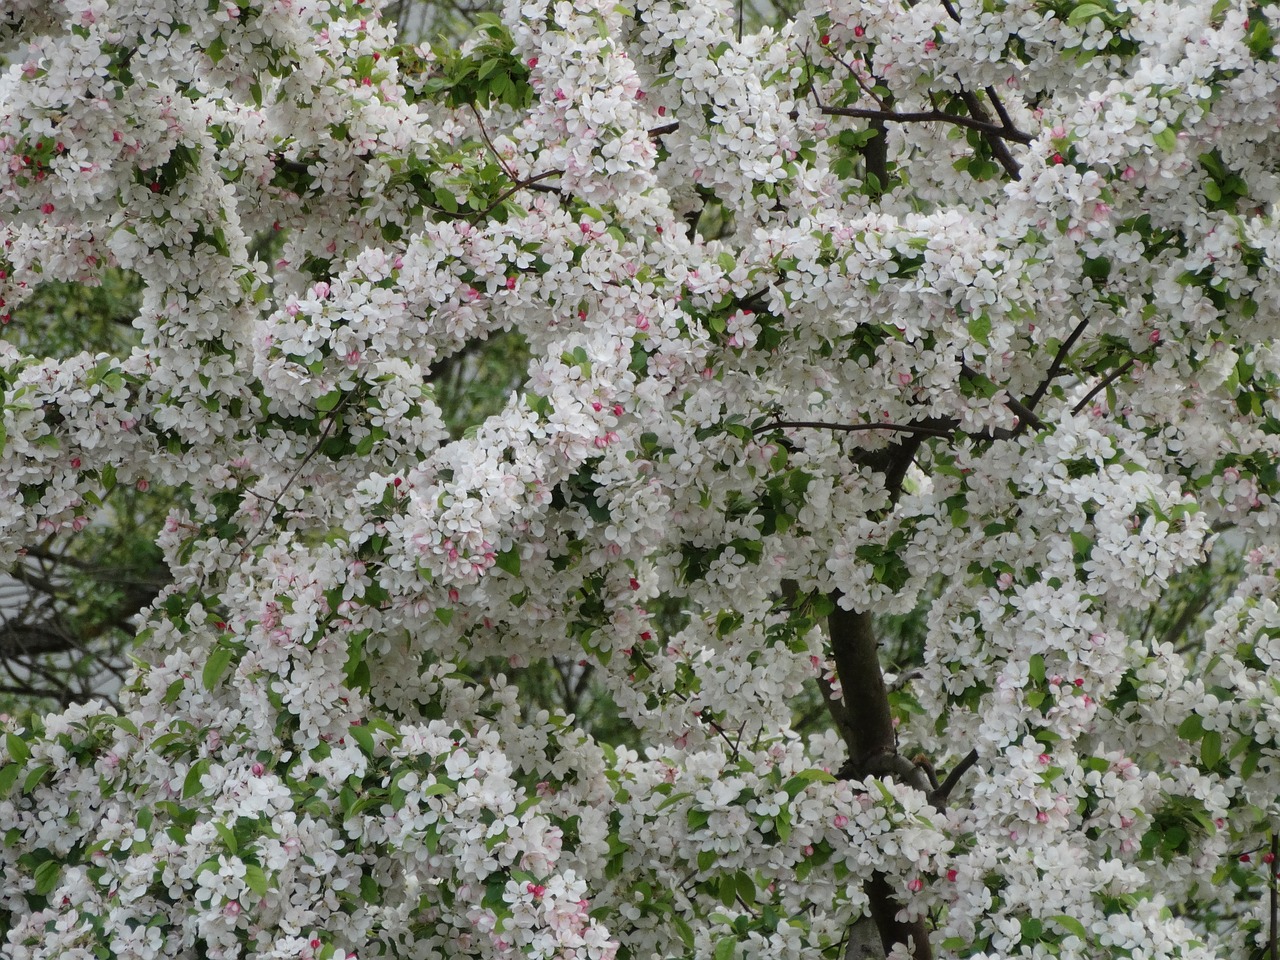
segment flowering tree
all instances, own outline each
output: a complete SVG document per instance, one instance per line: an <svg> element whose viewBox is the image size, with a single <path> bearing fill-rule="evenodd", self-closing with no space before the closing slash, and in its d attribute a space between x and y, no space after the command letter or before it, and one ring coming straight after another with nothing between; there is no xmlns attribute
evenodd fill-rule
<svg viewBox="0 0 1280 960"><path fill-rule="evenodd" d="M917 3L815 2L784 26L744 36L722 2L514 0L458 51L399 47L372 0L10 0L0 18L13 65L0 81L1 307L7 317L44 282L92 284L108 267L138 274L144 287L136 349L50 360L4 346L0 524L5 565L34 537L86 525L117 486L182 490L158 540L173 579L144 614L135 668L117 711L92 702L0 736L0 933L5 957L900 957L1240 957L1276 945L1274 858L1280 809L1280 558L1270 545L1249 553L1247 574L1192 653L1125 632L1126 616L1203 560L1219 530L1267 533L1278 519L1280 72L1268 5L1150 0L921 0ZM458 664L486 656L577 661L600 678L646 751L597 742L570 715L524 711L505 677L474 681ZM499 330L528 343L528 376L504 408L450 441L432 375ZM930 597L923 663L899 677L881 665L872 615L909 611ZM793 732L790 702L816 681L830 709L830 732L805 739Z"/></svg>

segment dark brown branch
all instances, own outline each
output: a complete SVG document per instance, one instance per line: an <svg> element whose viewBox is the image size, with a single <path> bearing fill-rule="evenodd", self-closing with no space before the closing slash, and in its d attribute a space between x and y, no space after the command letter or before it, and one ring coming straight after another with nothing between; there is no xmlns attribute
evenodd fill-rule
<svg viewBox="0 0 1280 960"><path fill-rule="evenodd" d="M861 770L874 756L896 752L896 740L887 690L880 667L872 617L869 613L846 611L837 606L828 619L834 658L846 708L849 712L852 739L851 758L855 773L861 777Z"/></svg>
<svg viewBox="0 0 1280 960"><path fill-rule="evenodd" d="M1024 145L1032 142L1035 138L1020 130L995 124L989 121L959 114L952 114L937 110L902 112L891 110L846 107L820 106L823 115L865 119L882 122L942 122L977 131L1000 140L1010 140Z"/></svg>
<svg viewBox="0 0 1280 960"><path fill-rule="evenodd" d="M837 674L842 690L843 707L848 716L846 737L851 751L847 771L852 778L859 779L868 776L889 776L909 782L918 771L910 761L898 755L891 707L879 660L877 639L871 614L845 610L837 605L827 620ZM901 906L885 874L877 871L864 885L871 913L886 954L898 943L913 942L913 960L932 960L927 926L922 917L910 922L898 920ZM901 770L903 764L912 771Z"/></svg>
<svg viewBox="0 0 1280 960"><path fill-rule="evenodd" d="M1029 426L1033 426L1037 429L1043 429L1044 424L1031 409L1009 394L1003 405L1020 419L1014 431L992 431L992 435L999 439L1014 437L1022 433ZM984 375L978 373L970 368L961 359L961 375L973 380L986 379Z"/></svg>
<svg viewBox="0 0 1280 960"><path fill-rule="evenodd" d="M1020 166L1009 150L1006 141L1011 140L1024 144L1030 143L1033 138L1029 135L1012 129L1001 127L991 122L978 97L962 87L960 95L973 120L987 125L990 129L982 131L995 158L1001 165L1012 180L1020 180Z"/></svg>
<svg viewBox="0 0 1280 960"><path fill-rule="evenodd" d="M1078 414L1101 392L1131 369L1137 363L1136 358L1131 358L1112 372L1089 391L1084 398L1073 407L1072 414Z"/></svg>
<svg viewBox="0 0 1280 960"><path fill-rule="evenodd" d="M1280 960L1277 929L1280 916L1280 896L1277 889L1277 870L1280 863L1280 838L1273 829L1272 833L1270 851L1273 860L1268 864L1269 882L1269 951L1271 960Z"/></svg>
<svg viewBox="0 0 1280 960"><path fill-rule="evenodd" d="M954 430L943 427L924 424L873 423L869 424L844 424L816 421L775 421L757 428L752 432L757 435L781 428L799 428L822 429L844 432L850 432L883 430L895 432L953 438Z"/></svg>
<svg viewBox="0 0 1280 960"><path fill-rule="evenodd" d="M1044 377L1033 394L1026 399L1025 403L1028 408L1034 410L1044 396L1052 383L1060 374L1064 363L1069 352L1083 333L1089 322L1087 317L1075 327L1070 335L1061 345Z"/></svg>
<svg viewBox="0 0 1280 960"><path fill-rule="evenodd" d="M533 176L524 180L515 182L513 186L504 191L491 203L485 208L472 214L466 215L466 219L478 219L488 214L512 196L523 189L529 188L534 184L546 179L564 175L564 170L554 169Z"/></svg>
<svg viewBox="0 0 1280 960"><path fill-rule="evenodd" d="M493 145L478 109L474 104L469 104L471 111L474 116L482 137L488 149L500 167L510 180L518 182L520 180L507 165L505 160Z"/></svg>
<svg viewBox="0 0 1280 960"><path fill-rule="evenodd" d="M28 624L6 624L0 631L0 658L8 659L66 652L79 646L76 639L63 632L45 626Z"/></svg>
<svg viewBox="0 0 1280 960"><path fill-rule="evenodd" d="M932 806L941 811L945 808L947 800L965 773L975 765L979 758L977 750L973 748L948 775L937 789L931 793L929 799Z"/></svg>
<svg viewBox="0 0 1280 960"><path fill-rule="evenodd" d="M988 140L994 155L1013 180L1020 180L1020 167L1010 153L1004 140L1017 138L994 138L989 135ZM989 85L984 89L993 105L1004 129L1015 129L1010 116L993 87ZM962 90L962 98L975 119L985 119L985 113L977 97ZM961 23L961 16L949 0L942 0L942 4L948 15L955 23ZM1019 142L1029 143L1030 139Z"/></svg>
<svg viewBox="0 0 1280 960"><path fill-rule="evenodd" d="M1002 125L1006 128L1015 128L1012 119L993 87L989 85L984 88L986 93L997 113Z"/></svg>

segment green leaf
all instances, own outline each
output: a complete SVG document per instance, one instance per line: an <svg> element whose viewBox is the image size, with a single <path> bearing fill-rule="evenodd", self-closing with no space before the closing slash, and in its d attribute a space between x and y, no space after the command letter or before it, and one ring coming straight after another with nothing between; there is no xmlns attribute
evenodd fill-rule
<svg viewBox="0 0 1280 960"><path fill-rule="evenodd" d="M1159 133L1153 134L1152 138L1155 145L1159 147L1166 152L1171 152L1176 148L1177 142L1177 132L1171 127L1167 127Z"/></svg>
<svg viewBox="0 0 1280 960"><path fill-rule="evenodd" d="M1048 918L1052 921L1056 923L1069 933L1077 937L1084 943L1088 943L1088 939L1087 932L1083 924L1076 918L1066 915L1059 915Z"/></svg>
<svg viewBox="0 0 1280 960"><path fill-rule="evenodd" d="M972 338L985 346L990 346L990 334L992 327L990 318L985 314L980 314L975 316L971 316L968 321L968 330Z"/></svg>
<svg viewBox="0 0 1280 960"><path fill-rule="evenodd" d="M1239 772L1241 779L1248 780L1256 770L1259 763L1262 757L1261 751L1254 746L1247 751ZM0 782L0 797L5 796L5 790L2 782ZM3 772L0 770L0 781L3 780Z"/></svg>
<svg viewBox="0 0 1280 960"><path fill-rule="evenodd" d="M495 560L497 566L504 571L516 577L520 577L521 567L521 561L517 548L514 547L498 554Z"/></svg>
<svg viewBox="0 0 1280 960"><path fill-rule="evenodd" d="M233 658L233 650L225 644L216 644L211 652L202 672L202 682L206 690L212 690L218 684Z"/></svg>
<svg viewBox="0 0 1280 960"><path fill-rule="evenodd" d="M230 853L235 854L238 852L238 844L233 830L224 823L220 821L215 821L213 825L219 837L227 848Z"/></svg>
<svg viewBox="0 0 1280 960"><path fill-rule="evenodd" d="M682 917L677 914L672 914L670 919L675 928L681 940L685 945L688 950L692 951L695 943L695 938L694 933L690 925Z"/></svg>
<svg viewBox="0 0 1280 960"><path fill-rule="evenodd" d="M17 779L23 768L20 764L14 763L10 763L0 767L0 799L6 798L12 790L13 786Z"/></svg>
<svg viewBox="0 0 1280 960"><path fill-rule="evenodd" d="M737 890L734 875L722 875L719 880L718 887L718 896L721 903L727 908L732 908L736 902Z"/></svg>
<svg viewBox="0 0 1280 960"><path fill-rule="evenodd" d="M17 764L23 764L29 759L30 753L29 749L25 741L17 735L11 732L6 732L5 737L6 747L13 762Z"/></svg>
<svg viewBox="0 0 1280 960"><path fill-rule="evenodd" d="M47 896L56 888L62 864L58 859L50 859L41 863L35 868L33 876L35 883L35 893L40 896Z"/></svg>
<svg viewBox="0 0 1280 960"><path fill-rule="evenodd" d="M731 939L722 939L717 945L714 952L713 960L732 960L735 952L736 942Z"/></svg>
<svg viewBox="0 0 1280 960"><path fill-rule="evenodd" d="M1221 758L1221 735L1216 731L1207 731L1204 735L1201 742L1201 758L1204 765L1210 768L1215 767Z"/></svg>
<svg viewBox="0 0 1280 960"><path fill-rule="evenodd" d="M22 790L25 793L30 793L43 779L50 769L49 765L45 764L41 764L29 771L23 783Z"/></svg>
<svg viewBox="0 0 1280 960"><path fill-rule="evenodd" d="M316 399L316 408L319 413L328 413L334 410L342 400L343 392L339 389L335 389Z"/></svg>
<svg viewBox="0 0 1280 960"><path fill-rule="evenodd" d="M381 890L376 880L370 874L363 874L360 881L360 889L361 895L366 903L375 904L380 902L381 896Z"/></svg>
<svg viewBox="0 0 1280 960"><path fill-rule="evenodd" d="M260 897L265 896L269 888L269 882L261 866L248 862L245 866L245 882L249 889Z"/></svg>
<svg viewBox="0 0 1280 960"><path fill-rule="evenodd" d="M193 763L184 779L182 791L182 799L188 799L200 793L202 788L200 782L201 778L208 772L210 762L208 758L203 758Z"/></svg>
<svg viewBox="0 0 1280 960"><path fill-rule="evenodd" d="M374 740L373 733L367 726L361 725L351 725L349 729L350 736L359 746L364 754L368 756L372 756L374 749Z"/></svg>
<svg viewBox="0 0 1280 960"><path fill-rule="evenodd" d="M1107 12L1105 8L1095 3L1083 3L1073 9L1067 19L1067 23L1073 26L1077 26L1089 20L1105 15Z"/></svg>

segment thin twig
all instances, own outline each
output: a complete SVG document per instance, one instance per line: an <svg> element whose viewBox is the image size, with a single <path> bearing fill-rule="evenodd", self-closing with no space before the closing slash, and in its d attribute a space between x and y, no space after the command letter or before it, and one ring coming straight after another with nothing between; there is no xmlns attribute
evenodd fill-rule
<svg viewBox="0 0 1280 960"><path fill-rule="evenodd" d="M306 454L275 497L269 501L263 521L252 535L245 542L241 552L247 553L265 529L270 520L271 514L281 501L285 494L329 438L330 431L336 423L338 414L342 411L352 394L344 393L327 418L316 442Z"/></svg>
<svg viewBox="0 0 1280 960"><path fill-rule="evenodd" d="M1043 379L1035 391L1025 402L1027 407L1034 410L1047 391L1051 384L1058 376L1069 352L1083 333L1089 322L1089 318L1085 318L1075 327L1070 335L1061 345Z"/></svg>
<svg viewBox="0 0 1280 960"><path fill-rule="evenodd" d="M925 425L887 423L853 424L845 424L814 421L775 421L756 428L752 433L756 435L777 429L798 428L823 429L846 432L881 430L914 434L918 434L949 438L953 437L953 430Z"/></svg>
<svg viewBox="0 0 1280 960"><path fill-rule="evenodd" d="M884 122L943 122L978 131L989 137L1013 141L1024 145L1032 142L1034 137L1015 128L1009 128L969 116L946 113L938 110L903 112L879 109L819 106L823 115L866 119Z"/></svg>
<svg viewBox="0 0 1280 960"><path fill-rule="evenodd" d="M931 801L936 799L944 804L965 773L975 765L979 758L977 750L973 748L948 775L931 797Z"/></svg>
<svg viewBox="0 0 1280 960"><path fill-rule="evenodd" d="M473 214L467 215L467 219L477 219L486 215L519 191L525 189L538 182L552 177L564 175L564 170L556 169L541 173L522 181L516 181L512 187L502 193L487 207Z"/></svg>
<svg viewBox="0 0 1280 960"><path fill-rule="evenodd" d="M1072 410L1073 415L1079 413L1101 392L1131 369L1137 362L1136 358L1132 357L1111 373L1096 385L1089 392Z"/></svg>
<svg viewBox="0 0 1280 960"><path fill-rule="evenodd" d="M988 85L984 89L992 103L1003 125L1008 128L1015 127L1010 116L996 92L992 86Z"/></svg>
<svg viewBox="0 0 1280 960"><path fill-rule="evenodd" d="M468 105L475 118L482 137L486 145L505 174L514 182L519 182L519 178L507 165L504 159L499 153L489 137L486 127L477 107L473 103Z"/></svg>
<svg viewBox="0 0 1280 960"><path fill-rule="evenodd" d="M1280 960L1280 947L1277 934L1278 920L1280 913L1280 894L1277 889L1277 864L1280 864L1280 838L1273 828L1272 832L1270 852L1272 856L1272 862L1268 865L1270 893L1270 901L1269 950L1271 960Z"/></svg>
<svg viewBox="0 0 1280 960"><path fill-rule="evenodd" d="M1044 424L1030 408L1009 394L1003 404L1020 419L1012 436L1016 436L1025 430L1027 426L1033 426L1037 429L1043 429ZM973 370L961 358L961 376L976 380L980 378L989 379Z"/></svg>

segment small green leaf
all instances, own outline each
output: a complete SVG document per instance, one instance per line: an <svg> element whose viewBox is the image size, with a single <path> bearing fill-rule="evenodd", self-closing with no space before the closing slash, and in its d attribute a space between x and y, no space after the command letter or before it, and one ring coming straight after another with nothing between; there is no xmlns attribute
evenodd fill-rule
<svg viewBox="0 0 1280 960"><path fill-rule="evenodd" d="M29 793L42 781L44 777L49 771L50 767L46 764L42 764L29 771L23 783L22 790L25 793Z"/></svg>
<svg viewBox="0 0 1280 960"><path fill-rule="evenodd" d="M990 334L992 327L991 319L985 314L980 314L975 316L971 316L968 321L968 330L972 338L985 346L990 346Z"/></svg>
<svg viewBox="0 0 1280 960"><path fill-rule="evenodd" d="M734 875L722 875L719 880L718 887L718 896L721 903L727 908L733 907L736 901L737 892Z"/></svg>
<svg viewBox="0 0 1280 960"><path fill-rule="evenodd" d="M56 859L50 859L39 864L34 871L35 891L38 896L47 896L56 888L61 868L61 862Z"/></svg>
<svg viewBox="0 0 1280 960"><path fill-rule="evenodd" d="M231 828L221 821L215 821L213 825L218 836L231 854L236 854L238 851L238 844L234 833Z"/></svg>
<svg viewBox="0 0 1280 960"><path fill-rule="evenodd" d="M521 567L521 561L517 548L512 548L497 554L495 561L496 565L502 570L516 577L520 577Z"/></svg>
<svg viewBox="0 0 1280 960"><path fill-rule="evenodd" d="M349 728L349 732L352 738L367 756L372 756L374 749L374 740L373 733L368 727L361 725L353 725Z"/></svg>
<svg viewBox="0 0 1280 960"><path fill-rule="evenodd" d="M1210 768L1215 767L1221 758L1221 735L1216 731L1208 731L1204 734L1201 744L1201 758L1204 765Z"/></svg>
<svg viewBox="0 0 1280 960"><path fill-rule="evenodd" d="M685 945L688 950L692 951L694 947L695 939L694 933L690 925L680 916L676 914L672 914L670 918L681 940Z"/></svg>
<svg viewBox="0 0 1280 960"><path fill-rule="evenodd" d="M328 413L335 409L341 401L344 393L339 389L335 389L316 399L316 408L319 413Z"/></svg>
<svg viewBox="0 0 1280 960"><path fill-rule="evenodd" d="M25 741L17 735L11 732L6 732L5 737L6 747L10 757L15 764L24 764L29 758L30 754L29 749Z"/></svg>
<svg viewBox="0 0 1280 960"><path fill-rule="evenodd" d="M713 960L732 960L735 952L736 942L731 939L722 939L717 945L714 952Z"/></svg>
<svg viewBox="0 0 1280 960"><path fill-rule="evenodd" d="M212 690L218 684L233 658L233 652L231 648L223 644L217 644L211 652L202 672L202 682L206 690Z"/></svg>
<svg viewBox="0 0 1280 960"><path fill-rule="evenodd" d="M1159 147L1166 152L1171 152L1176 148L1177 142L1177 132L1171 127L1167 127L1152 136L1153 142Z"/></svg>
<svg viewBox="0 0 1280 960"><path fill-rule="evenodd" d="M1069 933L1077 937L1084 943L1088 942L1087 932L1083 924L1076 918L1066 915L1058 915L1048 918L1052 921L1056 923Z"/></svg>
<svg viewBox="0 0 1280 960"><path fill-rule="evenodd" d="M203 758L193 763L184 779L182 791L182 799L189 799L199 793L202 789L200 781L208 770L210 765L208 758Z"/></svg>
<svg viewBox="0 0 1280 960"><path fill-rule="evenodd" d="M1067 19L1067 23L1072 26L1077 26L1087 21L1106 14L1107 12L1105 8L1095 3L1083 3L1073 9Z"/></svg>
<svg viewBox="0 0 1280 960"><path fill-rule="evenodd" d="M259 896L265 896L269 888L269 882L261 866L253 863L245 864L245 882L249 889Z"/></svg>

